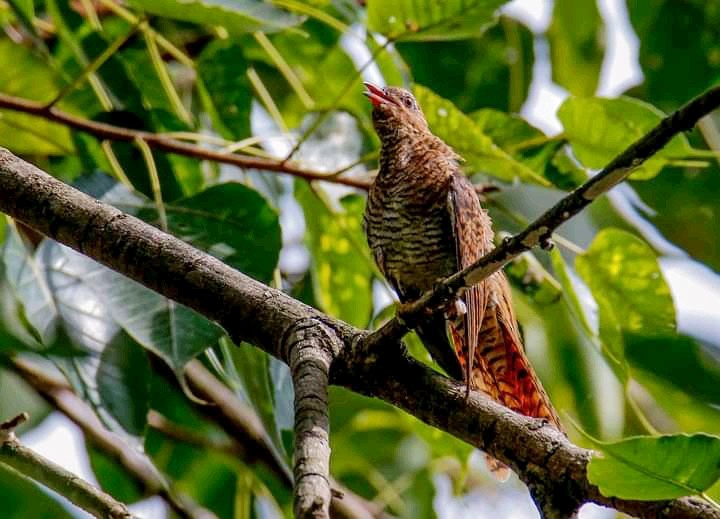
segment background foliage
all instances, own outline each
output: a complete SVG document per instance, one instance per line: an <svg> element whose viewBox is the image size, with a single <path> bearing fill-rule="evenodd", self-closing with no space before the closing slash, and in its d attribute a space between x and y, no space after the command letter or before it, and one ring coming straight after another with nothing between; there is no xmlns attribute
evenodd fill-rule
<svg viewBox="0 0 720 519"><path fill-rule="evenodd" d="M360 225L365 193L330 183L336 176L365 179L376 165L378 141L371 129L370 105L360 93L363 76L412 87L434 131L464 156L466 172L478 183L491 182L501 189L486 200L498 232L513 232L651 128L662 115L720 80L720 4L695 0L648 0L627 2L629 21L638 39L642 81L616 99L595 98L606 56L604 16L594 1L555 0L548 29L537 33L509 15L497 16L501 0L327 0L221 1L9 0L0 3L0 92L47 103L82 118L173 136L210 147L282 159L286 157L334 177L313 183L274 173L239 168L148 149L140 143L104 141L38 117L1 109L0 144L96 197L163 228L259 280L287 290L296 297L356 326L376 327L393 312L392 298L369 257ZM717 311L681 285L691 274L707 287L716 286L720 258L718 181L719 118L715 116L688 135L679 136L638 171L618 195L601 201L561 230L557 250L525 256L508 267L529 353L575 441L605 451L589 470L604 492L631 498L656 499L703 493L719 498L720 420L720 336L712 329ZM29 409L34 429L51 410L13 372L13 359L28 358L49 372L62 375L128 448L141 449L180 490L222 518L288 516L292 493L278 477L212 447L227 434L208 417L197 413L182 374L187 361L198 357L258 414L274 453L289 468L292 437L292 390L285 366L249 345L230 345L222 329L186 309L11 221L3 219L0 296L0 419ZM524 492L517 480L498 489L469 447L385 404L332 388L332 475L350 489L399 517L449 517L463 504L478 513L490 506L533 513L513 500ZM555 83L570 95L557 111L561 132L548 135L519 116L541 68L549 66ZM0 507L30 517L74 515L33 485L0 467ZM145 497L119 466L94 447L87 446L94 477L105 490L130 504ZM182 431L192 431L193 445L148 426L149 412L161 415ZM412 354L432 362L415 337L407 339ZM680 284L667 282L672 270Z"/></svg>

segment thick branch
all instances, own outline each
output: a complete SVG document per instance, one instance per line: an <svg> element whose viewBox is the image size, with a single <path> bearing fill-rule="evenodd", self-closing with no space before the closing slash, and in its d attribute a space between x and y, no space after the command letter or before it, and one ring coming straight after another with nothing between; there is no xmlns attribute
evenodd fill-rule
<svg viewBox="0 0 720 519"><path fill-rule="evenodd" d="M444 306L461 290L479 283L521 254L539 245L544 247L549 246L552 234L565 222L576 215L596 199L627 178L635 169L665 146L675 135L692 129L699 120L720 106L720 86L716 86L695 98L665 118L647 134L630 146L592 178L562 199L518 234L506 240L498 247L468 267L446 279L416 301L403 307L401 315L388 322L371 341L380 341L390 337L401 337L419 319L426 317L428 309L438 309Z"/></svg>
<svg viewBox="0 0 720 519"><path fill-rule="evenodd" d="M295 409L295 447L294 451L295 517L303 519L319 518L329 518L329 507L331 496L329 463L330 459L329 432L328 391L330 365L342 347L337 337L319 321L312 319L300 321L293 327L284 342L283 357L290 369L294 387Z"/></svg>
<svg viewBox="0 0 720 519"><path fill-rule="evenodd" d="M0 424L0 461L8 466L13 468L21 474L34 480L63 496L79 507L97 517L119 519L129 519L133 517L125 505L58 465L22 445L15 436L13 430L22 420L16 419Z"/></svg>
<svg viewBox="0 0 720 519"><path fill-rule="evenodd" d="M0 209L46 235L65 244L221 324L236 342L245 340L282 359L282 339L299 320L318 319L333 331L344 344L343 352L333 363L331 381L363 393L379 397L430 424L451 433L496 457L513 468L534 491L541 489L549 495L554 495L560 509L591 501L646 518L694 517L720 518L720 513L699 499L687 498L659 503L644 503L604 497L587 479L586 464L591 452L575 446L551 427L544 427L476 394L466 401L461 387L400 353L396 342L387 341L368 356L357 346L366 339L367 333L325 315L232 269L218 260L138 220L71 188L4 150L0 150Z"/></svg>
<svg viewBox="0 0 720 519"><path fill-rule="evenodd" d="M283 173L307 180L321 180L367 190L370 184L369 180L344 177L303 168L291 162L226 152L191 144L159 134L117 126L91 120L73 115L42 103L0 93L0 107L33 115L68 126L95 136L100 139L106 139L116 141L144 141L152 148L198 159L233 165L243 168L250 168Z"/></svg>

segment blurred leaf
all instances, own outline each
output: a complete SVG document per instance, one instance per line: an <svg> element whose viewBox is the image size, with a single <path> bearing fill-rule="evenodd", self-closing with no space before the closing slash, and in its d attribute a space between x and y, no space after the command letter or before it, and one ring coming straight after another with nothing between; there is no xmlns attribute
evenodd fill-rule
<svg viewBox="0 0 720 519"><path fill-rule="evenodd" d="M221 26L227 29L230 33L239 34L257 31L270 32L283 30L299 24L303 18L279 9L269 3L250 0L235 0L231 2L223 0L129 0L130 5L154 15L205 25Z"/></svg>
<svg viewBox="0 0 720 519"><path fill-rule="evenodd" d="M3 250L4 273L15 296L22 306L24 318L30 327L29 332L41 343L49 343L55 331L57 311L44 275L44 268L33 255L33 251L24 242L13 226L8 234Z"/></svg>
<svg viewBox="0 0 720 519"><path fill-rule="evenodd" d="M596 301L599 307L599 331L594 329L588 319L585 306L581 301L575 289L575 282L559 251L555 248L551 253L551 259L554 272L562 287L564 299L579 328L592 344L599 349L619 380L625 383L628 378L628 367L625 357L623 336L614 314L608 305L602 297L603 304Z"/></svg>
<svg viewBox="0 0 720 519"><path fill-rule="evenodd" d="M13 470L0 463L0 506L6 519L25 519L29 517L61 519L71 519L75 517L51 494L32 481Z"/></svg>
<svg viewBox="0 0 720 519"><path fill-rule="evenodd" d="M417 85L414 90L417 99L422 108L431 129L435 134L449 144L465 161L465 168L469 173L482 172L508 182L516 180L548 186L549 182L526 166L512 158L509 154L504 151L474 123L472 119L459 110L450 102L438 96L427 88Z"/></svg>
<svg viewBox="0 0 720 519"><path fill-rule="evenodd" d="M47 121L46 119L8 110L0 110L0 146L6 147L16 154L34 155L64 155L73 153L73 145L67 127ZM0 39L0 69L4 72L0 76L0 92L38 101L49 101L58 92L59 80L49 67L44 64L26 48L12 42L9 38Z"/></svg>
<svg viewBox="0 0 720 519"><path fill-rule="evenodd" d="M692 96L715 84L720 76L720 43L717 28L720 24L720 4L703 0L634 0L627 3L630 19L640 41L639 58L645 82L637 89L650 101L667 110L676 108ZM669 30L674 35L668 38Z"/></svg>
<svg viewBox="0 0 720 519"><path fill-rule="evenodd" d="M501 0L449 0L439 3L434 0L398 0L391 2L380 0L368 0L367 7L368 29L381 33L388 38L395 41L416 41L443 40L467 38L481 34L484 29L496 21L495 11L505 2Z"/></svg>
<svg viewBox="0 0 720 519"><path fill-rule="evenodd" d="M342 212L333 213L320 198L320 194L313 193L307 183L298 181L295 185L295 196L305 212L308 245L311 251L313 276L317 301L325 311L356 326L366 326L370 317L372 304L371 295L372 262L367 249L361 223L364 206L364 198L352 194L342 199Z"/></svg>
<svg viewBox="0 0 720 519"><path fill-rule="evenodd" d="M639 337L631 336L626 339L626 355L633 368L641 369L671 384L697 400L714 405L720 405L720 394L717 389L720 385L720 360L715 352L716 346L706 347L689 337L682 336L670 337Z"/></svg>
<svg viewBox="0 0 720 519"><path fill-rule="evenodd" d="M223 338L222 343L224 355L231 364L227 370L231 375L231 385L241 396L244 401L252 407L260 418L271 441L275 446L278 452L283 452L284 448L279 431L276 426L274 397L272 381L270 373L270 359L267 353L249 344L245 343L236 346Z"/></svg>
<svg viewBox="0 0 720 519"><path fill-rule="evenodd" d="M480 36L464 40L421 42L417 41L397 43L397 50L407 63L414 82L430 88L439 95L451 101L465 113L490 107L501 110L519 111L528 94L534 61L533 34L526 26L508 17L500 16L500 23L492 26ZM393 81L384 74L386 84L402 85L405 81Z"/></svg>
<svg viewBox="0 0 720 519"><path fill-rule="evenodd" d="M606 229L598 233L586 253L576 257L576 269L590 289L599 306L602 332L602 318L611 310L623 331L650 336L674 335L676 327L674 306L670 291L661 271L656 256L647 244L637 237L627 232L615 229Z"/></svg>
<svg viewBox="0 0 720 519"><path fill-rule="evenodd" d="M179 374L187 362L213 344L222 336L223 332L219 327L185 306L163 297L139 284L112 271L85 278L111 310L113 319L136 341L163 359L172 368Z"/></svg>
<svg viewBox="0 0 720 519"><path fill-rule="evenodd" d="M532 253L524 253L514 259L505 267L505 271L510 281L534 302L540 305L546 305L554 303L562 297L562 291L559 283L546 271L542 265Z"/></svg>
<svg viewBox="0 0 720 519"><path fill-rule="evenodd" d="M610 443L592 440L596 447L602 450L603 455L594 455L588 466L588 477L591 482L599 487L602 494L609 497L619 497L624 499L653 500L671 499L704 492L720 478L720 437L703 434L677 434L655 437L636 437Z"/></svg>
<svg viewBox="0 0 720 519"><path fill-rule="evenodd" d="M718 208L716 195L720 190L720 170L715 162L706 170L669 168L666 174L660 175L651 182L634 182L632 186L640 196L643 203L650 207L651 211L644 211L644 215L665 237L716 272L720 271L720 235L717 231L720 226L720 212Z"/></svg>
<svg viewBox="0 0 720 519"><path fill-rule="evenodd" d="M564 127L564 134L572 146L575 155L586 167L598 169L605 166L617 155L631 144L650 131L664 117L663 113L647 103L636 99L622 97L615 99L591 98L570 98L561 105L557 114ZM707 155L691 148L686 137L682 134L674 137L665 147L634 171L631 178L637 180L653 178L667 164L690 157L702 157Z"/></svg>
<svg viewBox="0 0 720 519"><path fill-rule="evenodd" d="M596 91L603 59L602 21L595 1L555 0L553 10L552 22L548 32L552 65L553 80L577 96L592 96Z"/></svg>
<svg viewBox="0 0 720 519"><path fill-rule="evenodd" d="M232 140L239 140L250 136L250 113L252 101L252 93L251 86L246 74L247 66L242 47L237 43L216 41L212 43L203 50L198 62L197 74L199 79L198 84L205 109L212 119L214 126L223 137Z"/></svg>
<svg viewBox="0 0 720 519"><path fill-rule="evenodd" d="M104 407L123 427L128 433L138 436L142 436L145 430L147 413L149 409L149 391L150 367L144 350L124 332L120 332L106 345L102 352L96 376L100 398Z"/></svg>
<svg viewBox="0 0 720 519"><path fill-rule="evenodd" d="M95 447L90 443L86 441L86 448L91 468L102 489L111 495L116 499L127 504L133 503L139 500L143 497L143 489L140 483L136 479L129 475L125 469L118 464L117 460L110 457L102 450Z"/></svg>
<svg viewBox="0 0 720 519"><path fill-rule="evenodd" d="M470 114L471 118L498 146L538 174L546 178L559 189L566 190L571 190L583 183L587 178L587 173L569 157L563 139L555 137L549 137L533 126L520 116L492 109L482 109Z"/></svg>

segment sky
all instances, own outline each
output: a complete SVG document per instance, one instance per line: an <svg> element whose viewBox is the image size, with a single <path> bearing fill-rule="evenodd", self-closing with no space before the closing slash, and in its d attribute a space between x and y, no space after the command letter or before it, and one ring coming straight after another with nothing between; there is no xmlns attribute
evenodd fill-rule
<svg viewBox="0 0 720 519"><path fill-rule="evenodd" d="M631 188L623 184L609 195L612 203L663 256L661 265L672 291L677 310L680 331L720 346L720 333L714 325L720 317L715 309L720 309L720 277L706 267L688 258L685 253L666 240L646 219L647 209ZM504 13L525 23L536 35L535 43L536 59L529 95L521 113L529 122L550 134L558 133L562 128L555 114L568 93L552 82L547 43L542 35L551 21L552 0L514 0L503 8ZM606 52L598 91L599 95L613 97L642 81L642 73L638 63L638 42L631 28L624 0L599 0L598 4L605 23ZM537 513L524 486L515 479L491 493L472 494L460 498L453 496L449 479L439 475L435 480L439 507L443 510L442 519L463 519L504 516L513 519L537 518ZM21 437L26 445L92 483L96 484L85 450L81 433L75 425L59 413L53 413L39 426ZM286 247L281 261L294 262L300 267L307 264L307 253L301 244L303 231L302 212L288 200L281 219ZM134 514L149 519L162 519L166 516L164 504L159 498L151 498L130 507ZM367 49L357 44L358 38L344 38L346 49L356 63L362 64L370 57ZM270 120L255 109L253 120L254 134L274 133ZM597 519L615 516L609 511L592 506L583 508L582 519ZM328 156L319 146L314 153L300 157L308 162L327 161ZM364 74L365 80L384 83L377 67L368 67ZM273 140L271 150L281 156L287 151L288 142ZM331 143L335 149L344 147L342 132L337 132L339 142ZM79 518L90 516L66 503ZM330 171L336 166L323 163ZM340 119L338 123L342 127L346 122ZM478 456L472 463L481 463Z"/></svg>

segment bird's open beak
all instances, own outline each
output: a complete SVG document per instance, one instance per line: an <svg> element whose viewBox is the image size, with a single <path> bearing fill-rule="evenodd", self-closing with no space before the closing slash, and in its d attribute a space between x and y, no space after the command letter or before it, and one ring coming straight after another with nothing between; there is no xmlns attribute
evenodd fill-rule
<svg viewBox="0 0 720 519"><path fill-rule="evenodd" d="M383 103L392 102L387 96L383 90L383 89L373 84L368 82L364 82L365 89L367 90L362 93L367 96L371 103L376 107Z"/></svg>

